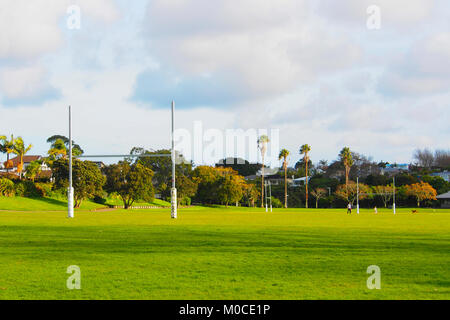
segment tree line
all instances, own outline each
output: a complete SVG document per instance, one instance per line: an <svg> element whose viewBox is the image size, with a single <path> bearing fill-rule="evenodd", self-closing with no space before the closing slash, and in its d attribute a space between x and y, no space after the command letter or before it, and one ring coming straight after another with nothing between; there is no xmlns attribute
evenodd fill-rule
<svg viewBox="0 0 450 320"><path fill-rule="evenodd" d="M338 155L337 159L329 164L325 159L313 164L310 158L312 147L305 143L297 150L301 157L293 167L289 167L290 150L282 149L279 154L281 172L276 175L285 181L283 186L273 186L272 201L275 206L284 207L321 207L344 206L348 203L355 203L357 194L355 179L359 178L359 200L368 204L380 204L386 207L392 202L393 188L391 176L381 174L380 170L388 164L384 162L376 163L372 159L344 147ZM75 206L79 207L84 199L94 199L101 202L110 194L114 194L121 198L124 208L129 208L137 201L151 201L156 195L165 200L170 199L171 175L171 165L170 150L149 150L139 147L134 147L123 161L100 168L93 162L74 159L73 166L73 177ZM194 203L211 205L215 204L253 206L264 206L265 172L264 159L270 139L264 135L258 138L258 148L261 154L262 164L252 164L243 159L223 159L214 166L196 166L177 153L176 182L179 205L189 205ZM50 145L47 156L28 165L25 178L32 182L38 177L41 166L44 161L52 170L53 182L44 186L41 181L35 184L37 191L30 184L17 182L16 194L48 194L48 188L63 195L68 186L68 156L69 138L59 135L55 135L46 139ZM444 193L450 190L450 184L441 178L429 176L430 168L416 166L417 172L397 174L397 196L399 201L406 205L430 205L438 193ZM11 166L10 153L20 156L20 163L17 170L22 181L23 157L32 147L31 143L28 147L21 138L0 136L0 152L6 153L7 159L4 165L7 171ZM14 195L14 183L6 180L14 180L11 175L0 179L0 195ZM294 187L287 183L290 176L304 177L305 185ZM85 151L72 140L72 152L75 157L82 155ZM245 176L255 175L260 172L256 179L246 181ZM167 153L167 157L149 157L147 156ZM442 159L443 151L436 153Z"/></svg>

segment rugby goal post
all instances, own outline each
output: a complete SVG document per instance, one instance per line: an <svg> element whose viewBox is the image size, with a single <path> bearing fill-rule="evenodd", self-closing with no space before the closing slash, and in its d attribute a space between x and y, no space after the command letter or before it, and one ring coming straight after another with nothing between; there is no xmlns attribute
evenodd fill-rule
<svg viewBox="0 0 450 320"><path fill-rule="evenodd" d="M391 193L359 193L359 178L357 178L357 211L358 215L360 212L359 199L359 195L381 195L392 194L393 198L393 206L392 206L394 216L396 213L396 192L395 181L395 177L393 177L393 192Z"/></svg>
<svg viewBox="0 0 450 320"><path fill-rule="evenodd" d="M140 154L132 155L134 154L124 155L81 155L76 158L111 158L140 157L171 157L172 163L172 177L171 200L171 219L177 219L177 192L175 183L176 169L176 158L174 136L174 119L175 103L176 102L172 101L171 112L171 154ZM69 185L67 193L68 197L68 218L74 218L74 193L72 173L72 162L73 158L72 151L72 119L71 106L69 106L69 176Z"/></svg>

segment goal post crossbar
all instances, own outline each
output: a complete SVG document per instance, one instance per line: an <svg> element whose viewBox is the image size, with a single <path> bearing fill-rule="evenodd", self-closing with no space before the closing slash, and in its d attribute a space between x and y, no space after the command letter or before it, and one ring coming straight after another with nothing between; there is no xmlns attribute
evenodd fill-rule
<svg viewBox="0 0 450 320"><path fill-rule="evenodd" d="M392 193L359 193L359 195L394 195L393 191Z"/></svg>
<svg viewBox="0 0 450 320"><path fill-rule="evenodd" d="M85 155L73 156L76 158L122 158L131 157L135 158L156 157L171 157L171 154L144 154L140 155L136 154L130 154L128 155Z"/></svg>

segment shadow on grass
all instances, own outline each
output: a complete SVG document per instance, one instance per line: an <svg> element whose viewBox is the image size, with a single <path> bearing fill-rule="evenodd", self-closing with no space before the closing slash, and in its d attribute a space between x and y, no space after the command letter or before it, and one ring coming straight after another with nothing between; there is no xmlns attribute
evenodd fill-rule
<svg viewBox="0 0 450 320"><path fill-rule="evenodd" d="M67 201L63 201L51 198L41 197L37 197L35 198L31 198L31 199L40 201L48 204L60 206L66 207L67 205Z"/></svg>

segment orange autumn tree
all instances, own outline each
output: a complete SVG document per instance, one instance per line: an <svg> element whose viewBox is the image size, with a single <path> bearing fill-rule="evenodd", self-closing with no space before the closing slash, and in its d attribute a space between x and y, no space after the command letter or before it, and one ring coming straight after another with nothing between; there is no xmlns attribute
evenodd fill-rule
<svg viewBox="0 0 450 320"><path fill-rule="evenodd" d="M358 193L358 188L357 184L353 181L349 181L347 186L345 185L339 185L337 188L336 193L335 191L336 196L347 202L352 204L352 206L357 199ZM360 183L359 186L359 200L362 200L368 198L368 193L370 193L370 187L364 184Z"/></svg>
<svg viewBox="0 0 450 320"><path fill-rule="evenodd" d="M420 207L420 203L425 200L437 200L436 195L437 197L437 193L436 190L429 184L424 182L420 182L411 185L407 185L406 188L406 194L410 196L414 196L416 198L417 202L417 206Z"/></svg>

